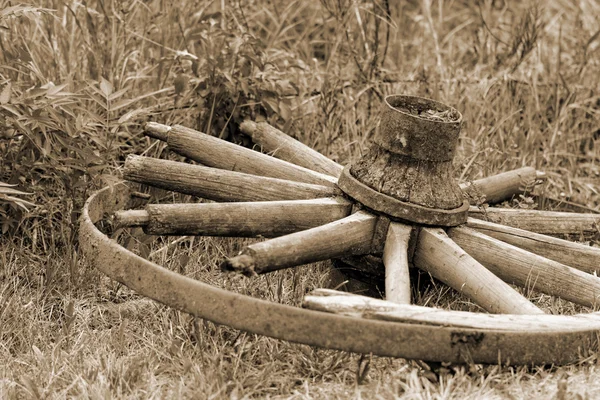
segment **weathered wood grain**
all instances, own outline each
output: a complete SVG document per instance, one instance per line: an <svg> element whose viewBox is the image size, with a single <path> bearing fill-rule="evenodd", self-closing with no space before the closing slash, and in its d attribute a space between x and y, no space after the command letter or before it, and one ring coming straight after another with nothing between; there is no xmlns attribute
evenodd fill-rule
<svg viewBox="0 0 600 400"><path fill-rule="evenodd" d="M329 289L316 289L303 298L303 307L309 309L356 317L406 323L450 327L480 329L485 330L490 329L508 331L528 331L532 332L549 331L568 329L576 330L583 329L600 329L600 314L596 313L557 317L553 315L513 315L478 313L459 311L397 303Z"/></svg>
<svg viewBox="0 0 600 400"><path fill-rule="evenodd" d="M250 276L280 269L348 255L368 253L371 248L377 219L374 215L361 211L344 218L328 224L257 243L248 246L241 251L240 255L226 260L221 267L226 271L235 271Z"/></svg>
<svg viewBox="0 0 600 400"><path fill-rule="evenodd" d="M496 275L504 281L552 295L560 297L578 304L594 307L600 305L600 278L560 263L535 254L488 236L469 228L459 227L448 230L449 236L462 248Z"/></svg>
<svg viewBox="0 0 600 400"><path fill-rule="evenodd" d="M350 168L351 175L365 185L379 193L384 194L400 201L418 205L431 209L452 210L462 206L465 197L452 176L452 161L434 161L415 159L405 155L395 154L376 144L372 144L369 150L356 162Z"/></svg>
<svg viewBox="0 0 600 400"><path fill-rule="evenodd" d="M334 177L314 171L226 141L180 125L171 127L149 122L146 126L146 133L165 138L171 150L190 159L210 167L256 175L329 186L334 186L338 180Z"/></svg>
<svg viewBox="0 0 600 400"><path fill-rule="evenodd" d="M470 182L460 183L460 187L474 205L483 195L486 203L492 204L504 201L515 195L527 192L531 193L537 183L546 178L545 175L531 167L524 167L491 176Z"/></svg>
<svg viewBox="0 0 600 400"><path fill-rule="evenodd" d="M428 272L435 277L471 299L477 304L489 312L494 313L519 314L538 314L543 312L515 290L496 276L468 254L452 240L448 237L445 231L439 228L423 228L420 232L413 261L414 265Z"/></svg>
<svg viewBox="0 0 600 400"><path fill-rule="evenodd" d="M600 214L594 214L563 212L534 210L494 208L487 208L470 207L468 216L487 221L510 226L542 234L557 235L565 234L588 235L594 235L599 233L600 225Z"/></svg>
<svg viewBox="0 0 600 400"><path fill-rule="evenodd" d="M393 222L389 225L383 253L383 262L385 266L385 294L386 300L397 303L410 304L411 300L411 290L409 272L409 260L408 256L409 250L409 244L413 227L408 225Z"/></svg>
<svg viewBox="0 0 600 400"><path fill-rule="evenodd" d="M128 180L141 183L217 201L262 201L310 199L335 196L340 193L337 189L331 187L258 176L237 172L221 170L208 167L140 156L129 155L123 169L123 176Z"/></svg>
<svg viewBox="0 0 600 400"><path fill-rule="evenodd" d="M151 223L150 216L146 210L120 210L114 213L114 220L117 227L144 227Z"/></svg>
<svg viewBox="0 0 600 400"><path fill-rule="evenodd" d="M338 177L342 171L343 167L315 150L296 140L265 122L258 123L247 120L240 125L241 130L252 138L254 142L260 145L264 151L276 157L307 168L319 172L333 176Z"/></svg>
<svg viewBox="0 0 600 400"><path fill-rule="evenodd" d="M353 204L342 197L308 200L299 200L264 202L216 203L162 204L149 205L143 210L126 210L115 213L116 220L123 226L143 226L145 233L156 235L190 235L213 236L262 237L275 237L323 225L348 216Z"/></svg>
<svg viewBox="0 0 600 400"><path fill-rule="evenodd" d="M600 248L590 246L581 243L573 242L508 226L497 224L473 218L468 218L467 226L487 235L520 248L545 257L588 273L600 273Z"/></svg>

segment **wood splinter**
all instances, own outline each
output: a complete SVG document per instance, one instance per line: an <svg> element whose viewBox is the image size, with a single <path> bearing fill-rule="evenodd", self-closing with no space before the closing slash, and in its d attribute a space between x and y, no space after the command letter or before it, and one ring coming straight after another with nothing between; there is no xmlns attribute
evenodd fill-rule
<svg viewBox="0 0 600 400"><path fill-rule="evenodd" d="M241 254L237 256L229 259L228 259L221 264L221 269L225 272L237 272L243 275L248 277L252 277L257 275L255 257L245 254Z"/></svg>
<svg viewBox="0 0 600 400"><path fill-rule="evenodd" d="M304 308L355 317L404 323L479 329L498 329L508 331L529 331L533 332L548 331L552 332L558 329L600 329L600 317L599 313L565 316L557 319L556 316L544 314L534 315L515 315L476 313L413 305L392 303L388 301L329 289L315 289L304 297L302 305Z"/></svg>

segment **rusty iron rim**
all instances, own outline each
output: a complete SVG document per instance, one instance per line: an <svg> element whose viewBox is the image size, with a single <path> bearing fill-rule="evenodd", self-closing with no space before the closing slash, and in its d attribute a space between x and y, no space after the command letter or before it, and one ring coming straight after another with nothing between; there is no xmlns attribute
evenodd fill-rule
<svg viewBox="0 0 600 400"><path fill-rule="evenodd" d="M344 316L284 305L230 292L181 275L135 255L101 232L96 225L103 217L127 206L130 201L130 189L124 182L99 190L86 201L80 223L80 246L91 264L107 275L143 295L176 309L204 319L245 331L298 343L345 351L421 360L460 363L470 362L492 364L564 364L578 361L597 349L600 313L584 314L593 317L588 328L571 328L565 323L555 330L524 331L505 329L475 329L380 321ZM553 316L558 323L569 318L564 316Z"/></svg>

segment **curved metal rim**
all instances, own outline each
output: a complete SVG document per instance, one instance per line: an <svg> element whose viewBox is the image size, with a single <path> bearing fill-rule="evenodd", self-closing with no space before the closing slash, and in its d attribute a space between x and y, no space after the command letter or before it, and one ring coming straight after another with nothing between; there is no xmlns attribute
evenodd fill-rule
<svg viewBox="0 0 600 400"><path fill-rule="evenodd" d="M597 347L598 329L573 329L566 326L555 331L531 331L479 330L371 320L337 315L274 303L227 291L178 274L137 256L103 234L95 225L105 215L124 208L130 201L129 188L124 182L95 192L86 202L80 223L79 240L86 258L99 270L141 294L181 311L241 330L298 343L339 350L395 357L459 363L470 362L494 364L563 364L577 361Z"/></svg>

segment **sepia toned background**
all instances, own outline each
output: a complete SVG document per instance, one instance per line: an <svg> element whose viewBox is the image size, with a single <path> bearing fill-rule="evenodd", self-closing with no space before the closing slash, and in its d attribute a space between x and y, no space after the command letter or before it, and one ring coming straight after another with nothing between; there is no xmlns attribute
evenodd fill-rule
<svg viewBox="0 0 600 400"><path fill-rule="evenodd" d="M118 181L126 155L139 154L180 160L165 150L165 145L141 135L145 121L181 124L245 146L253 145L238 127L246 119L266 121L340 163L356 160L367 148L377 128L384 96L399 93L436 99L460 110L464 119L453 175L462 182L527 165L548 173L544 193L597 209L600 201L600 3L594 0L510 1L423 0L419 1L362 0L262 1L225 0L209 1L43 1L26 4L0 0L0 398L395 398L600 398L598 355L565 367L440 366L434 374L415 362L318 349L248 334L191 317L144 298L93 270L78 249L77 222L85 199L95 190ZM217 266L224 256L234 254L248 241L210 238L154 238L134 229L123 245L158 264L219 287L281 303L299 305L305 292L333 281L327 262L252 279L222 274ZM477 307L444 286L432 285L417 298L417 304L475 311ZM526 295L550 313L565 314L582 311L566 302L533 292ZM504 206L535 208L531 198L523 195Z"/></svg>

